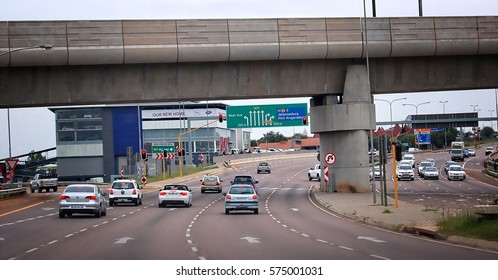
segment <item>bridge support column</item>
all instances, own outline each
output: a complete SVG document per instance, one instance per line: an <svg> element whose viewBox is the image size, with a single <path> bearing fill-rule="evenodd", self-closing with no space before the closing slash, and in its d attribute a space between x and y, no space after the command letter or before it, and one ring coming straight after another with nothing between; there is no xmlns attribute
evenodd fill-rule
<svg viewBox="0 0 498 280"><path fill-rule="evenodd" d="M328 153L333 153L336 157L336 162L328 167L331 179L331 188L325 185L323 173L321 177L321 188L339 192L371 192L369 173L368 137L370 129L375 129L375 107L372 101L373 98L369 90L366 67L365 65L350 65L347 71L343 95L330 95L322 97L316 97L311 100L310 117L311 132L320 134L320 162L322 167L327 165L324 161L324 156Z"/></svg>

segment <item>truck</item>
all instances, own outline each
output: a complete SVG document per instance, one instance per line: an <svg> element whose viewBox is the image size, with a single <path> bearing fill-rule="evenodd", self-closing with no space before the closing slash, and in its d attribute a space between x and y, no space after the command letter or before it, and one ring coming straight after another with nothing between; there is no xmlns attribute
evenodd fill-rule
<svg viewBox="0 0 498 280"><path fill-rule="evenodd" d="M49 173L45 174L43 174L39 173L34 176L30 182L30 190L32 194L33 193L37 190L40 194L45 188L46 192L49 192L51 188L55 192L57 191L58 187L57 188L58 180L57 176L58 175Z"/></svg>
<svg viewBox="0 0 498 280"><path fill-rule="evenodd" d="M314 179L320 180L321 169L320 164L316 164L308 170L308 177L309 181L312 181Z"/></svg>
<svg viewBox="0 0 498 280"><path fill-rule="evenodd" d="M459 141L455 141L451 143L451 150L450 148L451 159L452 161L456 161L458 160L463 161L464 159L464 142Z"/></svg>

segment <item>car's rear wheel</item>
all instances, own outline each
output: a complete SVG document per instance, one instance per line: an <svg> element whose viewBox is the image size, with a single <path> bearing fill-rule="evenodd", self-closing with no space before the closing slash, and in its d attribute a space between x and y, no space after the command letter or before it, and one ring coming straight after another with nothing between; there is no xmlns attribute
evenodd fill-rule
<svg viewBox="0 0 498 280"><path fill-rule="evenodd" d="M42 188L38 185L38 192L41 193L42 192Z"/></svg>
<svg viewBox="0 0 498 280"><path fill-rule="evenodd" d="M225 214L228 215L229 214L229 210L227 209L225 209Z"/></svg>
<svg viewBox="0 0 498 280"><path fill-rule="evenodd" d="M308 175L309 182L310 181L312 181L312 179L310 175Z"/></svg>
<svg viewBox="0 0 498 280"><path fill-rule="evenodd" d="M65 213L63 212L59 212L59 218L65 218Z"/></svg>
<svg viewBox="0 0 498 280"><path fill-rule="evenodd" d="M31 193L34 193L35 191L31 185L30 188Z"/></svg>
<svg viewBox="0 0 498 280"><path fill-rule="evenodd" d="M258 214L259 213L259 209L255 209L254 212L254 214Z"/></svg>
<svg viewBox="0 0 498 280"><path fill-rule="evenodd" d="M101 216L101 209L100 209L95 213L95 217L97 218L100 218Z"/></svg>
<svg viewBox="0 0 498 280"><path fill-rule="evenodd" d="M137 199L139 198L135 199L134 203L136 207L137 206L139 205L139 199Z"/></svg>
<svg viewBox="0 0 498 280"><path fill-rule="evenodd" d="M114 206L114 201L112 200L109 201L109 206L112 206L110 207Z"/></svg>

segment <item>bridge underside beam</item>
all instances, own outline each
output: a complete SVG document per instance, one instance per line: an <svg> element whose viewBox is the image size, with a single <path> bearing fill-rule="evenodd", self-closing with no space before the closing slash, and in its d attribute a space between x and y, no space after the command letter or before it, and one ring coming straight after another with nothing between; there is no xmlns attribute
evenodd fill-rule
<svg viewBox="0 0 498 280"><path fill-rule="evenodd" d="M362 64L365 60L343 59L318 59L312 60L260 61L189 63L67 66L25 67L0 68L0 108L36 107L40 106L167 102L195 100L220 100L266 98L309 97L343 93L346 72L349 65ZM417 57L405 58L375 58L370 60L371 88L373 93L391 93L498 88L498 55L482 55L478 56Z"/></svg>

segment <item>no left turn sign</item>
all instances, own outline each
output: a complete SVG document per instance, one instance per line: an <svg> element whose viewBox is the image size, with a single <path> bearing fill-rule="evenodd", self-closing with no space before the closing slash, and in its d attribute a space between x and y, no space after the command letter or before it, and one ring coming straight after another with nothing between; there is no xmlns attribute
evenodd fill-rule
<svg viewBox="0 0 498 280"><path fill-rule="evenodd" d="M326 153L324 159L325 163L329 164L330 165L334 164L336 160L336 156L332 153Z"/></svg>

